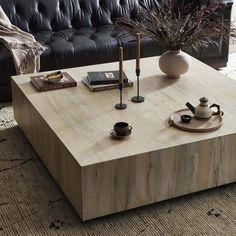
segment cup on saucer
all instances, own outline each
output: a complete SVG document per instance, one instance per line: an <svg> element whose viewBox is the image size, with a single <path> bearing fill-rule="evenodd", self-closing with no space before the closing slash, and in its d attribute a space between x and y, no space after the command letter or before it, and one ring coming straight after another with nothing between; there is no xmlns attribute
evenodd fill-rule
<svg viewBox="0 0 236 236"><path fill-rule="evenodd" d="M132 129L132 125L131 127L127 122L117 122L114 126L114 128L113 126L115 132L117 136L125 136L130 134Z"/></svg>

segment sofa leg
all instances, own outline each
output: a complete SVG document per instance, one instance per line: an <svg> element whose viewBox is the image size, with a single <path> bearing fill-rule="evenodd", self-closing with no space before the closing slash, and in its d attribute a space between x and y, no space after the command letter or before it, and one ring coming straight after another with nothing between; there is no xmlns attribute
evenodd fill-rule
<svg viewBox="0 0 236 236"><path fill-rule="evenodd" d="M1 86L0 89L0 102L8 102L12 101L11 88L10 84L9 86Z"/></svg>
<svg viewBox="0 0 236 236"><path fill-rule="evenodd" d="M216 69L219 69L223 67L227 67L227 62L221 62L223 63L218 63L210 64L210 66Z"/></svg>

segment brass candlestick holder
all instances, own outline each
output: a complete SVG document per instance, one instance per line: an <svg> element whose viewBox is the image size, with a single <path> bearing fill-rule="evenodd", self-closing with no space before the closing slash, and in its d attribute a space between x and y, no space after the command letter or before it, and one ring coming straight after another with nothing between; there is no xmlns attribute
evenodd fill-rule
<svg viewBox="0 0 236 236"><path fill-rule="evenodd" d="M115 108L119 110L126 109L127 107L127 105L123 103L123 84L119 84L120 98L120 103L116 104L115 107Z"/></svg>
<svg viewBox="0 0 236 236"><path fill-rule="evenodd" d="M141 70L140 69L136 69L137 83L137 96L133 96L131 99L132 102L139 103L144 102L145 98L144 97L139 95L139 79Z"/></svg>

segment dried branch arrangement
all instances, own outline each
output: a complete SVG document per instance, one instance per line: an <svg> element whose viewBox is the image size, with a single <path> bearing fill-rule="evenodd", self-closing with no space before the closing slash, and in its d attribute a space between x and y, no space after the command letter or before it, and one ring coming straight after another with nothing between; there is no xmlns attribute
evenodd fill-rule
<svg viewBox="0 0 236 236"><path fill-rule="evenodd" d="M214 0L204 0L196 6L192 3L181 3L177 7L174 0L167 0L154 9L149 9L141 4L137 11L136 19L124 18L120 18L116 20L116 25L125 29L131 34L139 32L143 35L151 38L155 40L164 47L173 50L177 50L191 47L196 50L202 47L207 47L211 45L217 45L216 38L222 37L226 40L229 40L229 32L230 22L225 22L223 18L223 7L226 7L220 1ZM231 36L235 36L233 32Z"/></svg>

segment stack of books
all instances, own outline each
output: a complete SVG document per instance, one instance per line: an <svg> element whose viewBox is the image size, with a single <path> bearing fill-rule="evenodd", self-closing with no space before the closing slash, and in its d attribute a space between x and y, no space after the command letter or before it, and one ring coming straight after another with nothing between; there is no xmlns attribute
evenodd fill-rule
<svg viewBox="0 0 236 236"><path fill-rule="evenodd" d="M119 87L119 71L102 71L98 72L88 72L88 76L85 78L84 78L82 82L92 91L98 91L110 89L114 89ZM133 86L133 82L129 80L125 74L124 72L124 77L123 84L124 82L124 87L131 87Z"/></svg>

